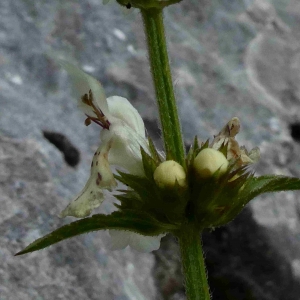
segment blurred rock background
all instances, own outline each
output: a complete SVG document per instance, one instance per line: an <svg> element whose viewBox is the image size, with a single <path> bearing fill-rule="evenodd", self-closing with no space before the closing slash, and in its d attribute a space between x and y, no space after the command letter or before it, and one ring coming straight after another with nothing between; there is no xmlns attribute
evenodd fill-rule
<svg viewBox="0 0 300 300"><path fill-rule="evenodd" d="M107 232L99 232L71 239L39 252L15 258L13 254L35 239L73 219L61 220L56 216L84 185L89 173L90 160L98 144L99 127L92 125L87 128L83 124L84 116L77 110L66 74L44 55L52 49L72 60L101 81L108 95L118 95L128 98L143 116L149 133L161 147L157 116L140 17L137 10L126 16L114 2L103 7L101 0L39 0L0 0L0 205L0 300L100 299L129 300L156 299L184 299L177 243L170 237L163 238L161 250L148 254L141 254L128 249L116 252L109 251L109 238ZM233 116L239 116L243 126L237 140L249 148L260 146L262 159L256 167L257 174L274 173L300 177L300 4L298 0L184 0L180 3L165 10L165 21L176 92L187 147L196 133L203 141L212 136ZM300 210L299 191L266 195L251 202L239 217L229 225L204 234L203 240L213 300L224 299L283 299L300 299ZM98 212L110 212L114 208L110 196Z"/></svg>

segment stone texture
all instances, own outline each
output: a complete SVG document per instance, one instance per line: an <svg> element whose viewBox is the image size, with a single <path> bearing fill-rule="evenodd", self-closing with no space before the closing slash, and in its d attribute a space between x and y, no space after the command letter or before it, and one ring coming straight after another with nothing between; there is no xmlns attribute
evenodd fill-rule
<svg viewBox="0 0 300 300"><path fill-rule="evenodd" d="M55 216L80 189L88 176L90 159L98 143L98 128L92 125L86 128L72 98L67 76L46 57L45 53L54 50L67 56L102 82L108 95L120 95L129 98L145 119L149 134L161 145L156 111L140 17L136 11L126 17L114 3L103 6L101 0L34 1L24 0L1 0L0 6L0 136L31 139L42 154L38 160L44 163L49 171L47 176L48 188L39 188L43 177L35 172L28 172L29 165L12 175L12 167L1 159L0 180L2 188L9 189L10 194L1 193L1 227L11 232L0 245L4 258L11 263L0 266L1 276L11 282L2 285L8 299L17 299L24 293L31 299L43 297L46 289L50 298L69 299L73 288L81 299L92 299L100 288L99 281L90 284L83 264L76 265L84 256L92 268L95 256L100 266L90 271L107 283L111 277L114 286L104 299L159 299L152 286L151 267L153 255L139 255L128 250L111 254L104 245L99 248L98 243L107 241L105 234L90 235L70 241L27 257L11 258L11 254L57 225ZM238 140L249 148L260 146L263 158L256 168L258 174L273 173L300 176L300 145L290 136L290 125L299 123L300 93L299 86L300 42L300 8L298 0L247 1L233 0L184 0L178 5L168 8L164 13L174 79L186 145L190 142L196 133L203 141L215 134L232 116L239 116L243 126ZM205 234L204 244L207 248L208 267L212 282L214 299L297 299L299 292L294 288L300 277L299 212L299 193L280 193L260 197L251 203L244 215L224 228ZM167 237L162 248L156 255L157 285L165 299L179 299L183 297L176 247ZM68 167L61 152L44 138L44 131L62 133L80 153L81 161L75 168ZM124 284L127 272L137 272L132 281L141 291L141 296L132 294L133 289ZM20 274L34 274L39 267L41 275L32 280L28 277L22 282ZM147 261L145 271L136 261L136 256ZM113 276L105 265L110 260L115 270ZM108 213L113 207L108 200L102 210ZM239 240L247 237L244 248L239 247ZM258 245L264 255L251 252ZM17 176L12 186L3 184ZM31 182L29 191L22 175ZM282 290L276 290L276 285L282 280ZM271 267L267 271L263 267L263 260ZM59 248L67 257L60 260ZM26 196L35 200L18 202ZM147 275L147 284L138 282ZM241 286L240 292L236 293L236 286ZM29 267L24 264L30 259ZM258 259L247 260L250 256ZM16 152L18 158L23 153ZM45 193L52 194L47 199ZM70 286L64 291L63 286Z"/></svg>
<svg viewBox="0 0 300 300"><path fill-rule="evenodd" d="M120 300L131 299L156 299L156 294L151 272L153 265L153 260L151 256L126 250L121 253L109 251L109 237L107 232L92 233L62 242L47 249L24 256L14 257L14 253L23 248L37 238L66 223L57 217L61 200L54 192L54 185L48 170L49 166L40 150L40 146L33 140L20 141L2 137L0 137L0 201L1 205L0 220L0 258L1 262L0 279L0 300L65 299L116 299Z"/></svg>

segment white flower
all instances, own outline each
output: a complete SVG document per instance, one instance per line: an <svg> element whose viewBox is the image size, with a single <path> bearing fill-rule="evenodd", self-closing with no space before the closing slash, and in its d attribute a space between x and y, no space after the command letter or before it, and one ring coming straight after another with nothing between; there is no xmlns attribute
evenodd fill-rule
<svg viewBox="0 0 300 300"><path fill-rule="evenodd" d="M113 250L117 250L124 249L129 245L136 250L140 252L148 252L156 250L158 250L160 246L160 239L166 234L162 234L158 236L145 236L131 232L127 232L116 230L110 230L109 233L111 237L111 249Z"/></svg>
<svg viewBox="0 0 300 300"><path fill-rule="evenodd" d="M74 88L80 101L79 106L83 111L87 117L85 123L87 125L94 122L103 128L100 135L101 144L95 153L92 162L90 176L84 188L70 203L60 214L61 217L72 216L82 218L87 216L104 201L103 189L112 190L117 185L110 167L112 165L123 168L132 175L144 176L144 172L141 155L140 146L148 152L148 143L145 134L144 122L136 109L131 105L127 99L117 96L113 96L106 99L104 91L100 83L94 78L66 61L59 60L58 63L66 69L72 80ZM143 248L142 252L156 250L159 246L161 236L149 237L126 231L120 231L114 230L112 236L112 244L116 245L120 243L119 239L122 237L122 245L127 244L138 250Z"/></svg>

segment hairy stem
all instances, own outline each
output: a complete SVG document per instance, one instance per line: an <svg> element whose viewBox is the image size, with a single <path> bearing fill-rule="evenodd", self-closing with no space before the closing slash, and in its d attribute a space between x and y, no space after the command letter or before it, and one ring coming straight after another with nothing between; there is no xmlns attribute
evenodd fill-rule
<svg viewBox="0 0 300 300"><path fill-rule="evenodd" d="M148 48L151 71L153 79L159 111L166 154L168 159L172 159L183 165L185 154L177 108L174 92L166 43L163 20L163 14L161 9L151 9L145 10L141 9Z"/></svg>
<svg viewBox="0 0 300 300"><path fill-rule="evenodd" d="M210 300L209 288L208 284L202 247L200 233L192 223L190 223L183 226L179 234L177 234L178 239L180 248L183 271L185 283L186 295L188 300Z"/></svg>

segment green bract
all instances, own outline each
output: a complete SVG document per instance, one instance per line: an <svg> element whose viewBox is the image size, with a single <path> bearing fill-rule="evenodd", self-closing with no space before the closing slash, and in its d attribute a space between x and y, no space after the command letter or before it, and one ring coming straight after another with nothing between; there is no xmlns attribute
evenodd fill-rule
<svg viewBox="0 0 300 300"><path fill-rule="evenodd" d="M137 176L121 173L116 178L131 188L122 192L123 194L116 196L121 202L120 209L135 209L144 211L154 216L158 221L175 225L179 229L190 221L196 222L198 229L217 227L225 224L233 220L246 204L256 196L263 193L291 189L300 189L300 180L296 178L290 178L282 176L267 176L255 177L249 166L259 160L259 149L255 148L248 152L244 146L240 147L235 138L240 128L239 118L232 118L214 138L212 142L208 141L199 145L197 137L186 158L185 166L186 170L186 185L174 184L173 188L166 189L157 178L156 174L160 167L170 163L166 161L162 163L162 159L150 140L151 155L142 150L143 162L146 178L141 178ZM199 170L204 172L206 176L199 176ZM172 230L175 235L177 230Z"/></svg>
<svg viewBox="0 0 300 300"><path fill-rule="evenodd" d="M120 176L115 176L115 178L129 187L127 190L121 190L122 194L116 196L116 198L120 200L121 204L116 206L120 209L132 209L146 212L155 217L160 222L172 225L175 225L178 230L180 225L185 220L185 208L189 199L188 190L187 186L179 183L175 182L172 188L169 186L168 188L164 187L154 179L155 172L162 163L162 158L155 148L150 138L149 140L149 148L151 153L149 154L141 148L143 164L146 177L142 177L120 172L119 171Z"/></svg>
<svg viewBox="0 0 300 300"><path fill-rule="evenodd" d="M121 203L115 204L119 211L107 216L98 214L64 226L34 242L17 254L22 254L38 250L68 238L95 230L112 229L122 230L142 235L155 237L159 240L167 231L179 236L187 224L194 223L199 232L205 228L211 228L223 225L233 220L248 202L262 193L300 189L300 180L296 178L268 175L255 177L253 171L249 170L249 165L259 160L259 150L255 148L249 152L244 147L240 147L235 137L241 127L238 118L232 118L214 138L212 142L208 141L199 145L197 136L186 158L184 167L171 160L166 161L164 155L157 151L152 141L148 137L147 151L140 147L143 172L134 174L120 171L114 175L116 180L125 184L127 188L119 191L115 196ZM202 171L201 164L210 168L210 176L199 177L199 167ZM170 175L173 183L166 186L160 182ZM206 159L213 159L217 152L216 160L221 159L216 165L207 163ZM221 168L224 163L224 159L227 159L226 168ZM177 176L184 180L184 184L177 180ZM206 156L207 153L214 154Z"/></svg>

